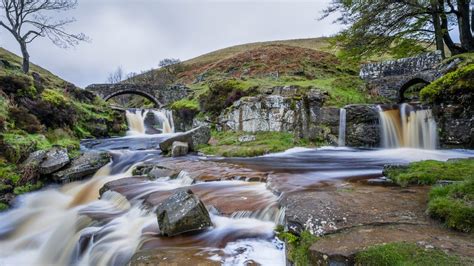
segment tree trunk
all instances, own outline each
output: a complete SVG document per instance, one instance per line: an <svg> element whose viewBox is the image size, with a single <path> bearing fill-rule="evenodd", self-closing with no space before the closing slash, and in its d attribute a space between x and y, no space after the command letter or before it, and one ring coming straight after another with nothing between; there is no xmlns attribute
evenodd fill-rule
<svg viewBox="0 0 474 266"><path fill-rule="evenodd" d="M471 32L470 21L469 7L470 1L466 0L458 0L457 3L458 11L459 13L457 17L460 36L461 45L465 50L469 52L474 51L474 40Z"/></svg>
<svg viewBox="0 0 474 266"><path fill-rule="evenodd" d="M444 44L443 39L443 32L441 28L441 24L440 20L439 11L437 5L437 0L431 0L431 6L432 12L433 24L435 32L435 36L436 48L437 50L441 51L442 57L445 58Z"/></svg>
<svg viewBox="0 0 474 266"><path fill-rule="evenodd" d="M463 48L453 42L450 35L449 34L448 21L447 16L444 9L444 1L440 0L439 2L439 6L438 7L440 12L439 12L441 20L441 28L443 35L443 39L446 45L450 51L452 56L453 55L454 55L466 52Z"/></svg>
<svg viewBox="0 0 474 266"><path fill-rule="evenodd" d="M27 74L29 71L30 66L29 57L30 57L28 52L27 50L27 46L25 42L21 40L19 40L20 45L23 59L22 69L25 74Z"/></svg>

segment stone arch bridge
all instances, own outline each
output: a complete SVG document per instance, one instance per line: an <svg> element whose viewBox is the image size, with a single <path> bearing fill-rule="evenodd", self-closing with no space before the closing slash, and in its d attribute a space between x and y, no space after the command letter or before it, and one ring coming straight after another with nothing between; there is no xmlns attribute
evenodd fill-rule
<svg viewBox="0 0 474 266"><path fill-rule="evenodd" d="M90 85L85 89L94 93L106 101L113 97L126 94L131 94L143 96L153 102L158 108L169 104L184 98L188 96L190 89L186 87L181 85L165 86L160 85L138 84L123 84L96 84Z"/></svg>
<svg viewBox="0 0 474 266"><path fill-rule="evenodd" d="M387 98L393 101L400 102L404 102L404 92L411 86L420 83L429 84L441 76L444 72L441 65L442 59L441 53L438 50L437 52L427 53L414 57L398 59L399 60L386 61L378 63L373 63L362 65L360 72L360 77L367 82L369 90L379 95Z"/></svg>

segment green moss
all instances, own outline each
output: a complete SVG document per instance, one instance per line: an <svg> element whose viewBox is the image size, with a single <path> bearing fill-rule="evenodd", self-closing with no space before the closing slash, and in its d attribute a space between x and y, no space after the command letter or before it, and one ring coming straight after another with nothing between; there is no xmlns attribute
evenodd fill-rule
<svg viewBox="0 0 474 266"><path fill-rule="evenodd" d="M288 232L277 231L277 235L279 239L285 242L288 246L288 259L296 265L311 265L309 257L309 247L316 242L318 238L307 231L303 231L299 237Z"/></svg>
<svg viewBox="0 0 474 266"><path fill-rule="evenodd" d="M188 99L182 99L180 100L175 102L169 107L173 110L177 110L176 111L185 109L199 111L199 103L196 101L198 100Z"/></svg>
<svg viewBox="0 0 474 266"><path fill-rule="evenodd" d="M295 138L293 134L280 132L262 132L250 133L225 131L227 132L222 132L212 131L212 137L215 142L215 145L203 145L198 147L199 151L209 155L215 155L227 157L250 157L263 155L269 153L283 151L296 146L313 146L314 144L301 139ZM245 142L239 142L238 138L244 135L255 135L255 141Z"/></svg>
<svg viewBox="0 0 474 266"><path fill-rule="evenodd" d="M27 185L15 187L14 192L15 195L19 195L37 190L43 187L43 183L39 181L33 184L31 183L25 184Z"/></svg>
<svg viewBox="0 0 474 266"><path fill-rule="evenodd" d="M430 193L430 200L428 206L428 212L431 216L444 222L447 227L457 230L467 232L474 232L474 173L471 172L469 177L466 181L456 184L446 186L434 187Z"/></svg>
<svg viewBox="0 0 474 266"><path fill-rule="evenodd" d="M29 153L35 150L42 149L47 149L52 147L51 143L47 140L45 136L40 134L28 134L22 131L17 130L15 131L10 131L7 133L0 134L3 140L5 151L5 156L10 162L17 163L22 159L28 156Z"/></svg>
<svg viewBox="0 0 474 266"><path fill-rule="evenodd" d="M456 70L447 74L430 84L423 88L420 92L420 96L423 101L428 102L434 102L441 98L443 93L454 94L460 91L473 91L474 87L472 83L474 79L474 64L470 64L459 68Z"/></svg>
<svg viewBox="0 0 474 266"><path fill-rule="evenodd" d="M20 179L20 177L18 173L17 168L15 164L12 164L0 159L0 179L8 179L15 183Z"/></svg>
<svg viewBox="0 0 474 266"><path fill-rule="evenodd" d="M370 266L389 265L447 265L463 265L462 261L460 257L452 255L448 255L441 250L433 249L427 249L420 247L415 244L401 242L403 243L392 243L381 245L376 245L358 253L355 259L356 265L366 265Z"/></svg>
<svg viewBox="0 0 474 266"><path fill-rule="evenodd" d="M448 180L459 181L468 178L474 168L474 159L460 159L458 160L453 160L445 162L430 160L411 163L407 168L401 168L389 169L386 174L386 175L396 183L402 186L406 186L410 184L433 184L440 180Z"/></svg>
<svg viewBox="0 0 474 266"><path fill-rule="evenodd" d="M68 102L68 100L63 93L60 92L52 89L46 89L42 92L41 96L43 100L57 106L67 104Z"/></svg>
<svg viewBox="0 0 474 266"><path fill-rule="evenodd" d="M5 211L9 209L9 206L7 204L3 203L0 202L0 212L1 212Z"/></svg>

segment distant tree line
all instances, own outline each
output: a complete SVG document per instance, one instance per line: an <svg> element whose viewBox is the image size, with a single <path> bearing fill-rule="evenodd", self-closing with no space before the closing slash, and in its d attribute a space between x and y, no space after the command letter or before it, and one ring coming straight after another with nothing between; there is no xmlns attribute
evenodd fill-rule
<svg viewBox="0 0 474 266"><path fill-rule="evenodd" d="M349 26L336 37L338 42L350 56L359 57L370 56L387 52L404 56L419 52L429 46L435 46L444 53L444 46L448 48L451 54L456 54L474 51L474 41L473 37L474 25L474 6L470 0L376 0L372 1L362 0L349 1L345 0L333 0L331 4L324 12L323 18L335 13L340 14L336 22ZM459 31L460 44L455 43L452 37L452 31L455 27Z"/></svg>

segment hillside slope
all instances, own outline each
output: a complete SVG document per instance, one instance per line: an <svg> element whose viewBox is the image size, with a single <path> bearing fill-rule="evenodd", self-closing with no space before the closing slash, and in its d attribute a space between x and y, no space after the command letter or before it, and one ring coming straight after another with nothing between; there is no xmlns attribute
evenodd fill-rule
<svg viewBox="0 0 474 266"><path fill-rule="evenodd" d="M70 157L78 156L79 139L89 137L102 137L111 134L120 134L126 127L122 115L114 111L103 101L90 92L78 88L39 66L32 65L31 72L27 75L21 71L21 58L4 49L0 49L0 210L7 207L11 203L13 196L39 188L45 183L51 182L47 178L38 176L30 171L23 169L22 163L33 151L50 149L54 146L67 149Z"/></svg>

